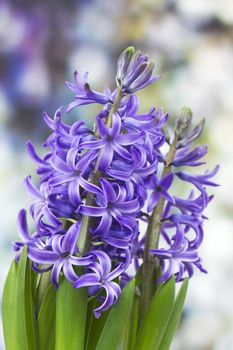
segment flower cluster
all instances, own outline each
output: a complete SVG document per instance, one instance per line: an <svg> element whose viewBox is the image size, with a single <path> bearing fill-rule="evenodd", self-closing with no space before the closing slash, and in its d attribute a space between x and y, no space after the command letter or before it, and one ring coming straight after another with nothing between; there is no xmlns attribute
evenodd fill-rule
<svg viewBox="0 0 233 350"><path fill-rule="evenodd" d="M182 280L185 274L192 275L194 265L204 272L197 250L203 239L203 223L205 219L203 211L212 198L207 194L206 186L217 186L211 179L219 168L201 175L194 175L179 169L184 166L196 167L204 163L200 160L207 152L207 146L192 147L193 142L199 137L203 128L202 122L195 128L191 127L190 111L185 111L178 120L174 135L170 137L164 131L169 117L161 108L154 108L143 114L139 113L139 98L133 93L159 78L153 74L153 65L148 61L148 57L130 47L118 58L117 87L113 92L107 86L102 93L91 90L86 73L83 78L75 71L75 82L66 84L75 94L74 101L68 107L68 111L81 105L96 103L104 105L96 117L96 131L89 130L83 121L78 121L71 125L65 123L62 119L62 109L57 110L52 120L45 112L44 120L52 132L44 144L48 150L43 159L39 157L31 142L27 143L29 155L37 163L38 187L34 185L30 177L25 178L25 187L35 199L29 210L35 224L34 234L29 233L25 209L21 210L18 217L19 232L22 240L13 244L17 260L20 256L22 247L27 244L29 258L35 271L42 273L51 269L51 282L58 288L60 278L62 274L72 283L74 288L88 287L89 295L96 295L101 302L95 310L96 318L117 300L125 282L141 266L145 254L156 255L163 270L159 281L164 281L174 274L177 281ZM143 232L140 222L146 222L150 227L150 221L155 212L159 215L159 233L169 247L149 246L149 252L145 251L145 242L148 232ZM188 198L179 198L171 194L170 190L175 178L192 184L196 190L191 192ZM100 295L101 290L105 290L105 297Z"/></svg>

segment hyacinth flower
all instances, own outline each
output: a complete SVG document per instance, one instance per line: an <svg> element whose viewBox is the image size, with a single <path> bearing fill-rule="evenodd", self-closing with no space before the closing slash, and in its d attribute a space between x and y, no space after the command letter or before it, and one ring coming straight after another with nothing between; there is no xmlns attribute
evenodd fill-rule
<svg viewBox="0 0 233 350"><path fill-rule="evenodd" d="M25 181L26 189L35 198L29 210L32 218L32 234L28 228L25 209L21 210L18 217L19 240L13 243L15 257L6 281L3 298L3 321L6 350L47 350L67 349L72 350L111 349L140 350L169 349L181 315L189 279L194 276L196 270L206 273L198 250L204 240L205 209L213 199L213 194L209 194L208 187L218 186L213 179L219 169L218 165L214 170L201 173L201 166L205 164L203 157L207 154L208 147L195 143L203 130L204 120L193 126L191 109L183 108L177 116L174 129L168 132L169 115L163 108L152 106L148 112L139 112L140 101L135 92L156 81L160 77L154 74L154 65L146 55L130 47L121 54L117 64L116 87L112 90L107 86L100 93L89 86L87 73L82 77L75 71L74 83L66 83L75 98L67 107L58 109L52 118L44 112L44 120L51 132L43 145L47 150L41 158L30 140L27 144L28 153L37 166L37 185L28 176ZM99 107L93 131L82 121L69 122L69 110L75 112L79 106L94 103ZM191 188L187 197L172 190L179 181ZM178 294L175 285L180 283L181 287ZM188 171L198 166L197 173ZM16 336L12 338L12 329Z"/></svg>

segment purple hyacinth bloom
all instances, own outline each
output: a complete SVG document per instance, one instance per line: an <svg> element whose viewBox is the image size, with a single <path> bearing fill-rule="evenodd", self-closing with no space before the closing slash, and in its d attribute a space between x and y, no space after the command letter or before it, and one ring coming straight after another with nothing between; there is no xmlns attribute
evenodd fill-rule
<svg viewBox="0 0 233 350"><path fill-rule="evenodd" d="M168 279L173 275L177 276L176 277L176 281L182 281L186 272L190 278L193 274L193 266L195 266L205 273L208 272L201 266L201 260L198 255L196 250L194 248L190 247L188 239L185 237L185 233L181 225L177 225L177 229L171 245L169 249L163 249L165 248L157 249L153 249L149 251L154 254L160 261L162 268L162 274L160 278L159 277L159 282L162 282Z"/></svg>
<svg viewBox="0 0 233 350"><path fill-rule="evenodd" d="M168 193L168 189L169 189L172 183L174 177L174 173L169 173L161 178L160 181L156 175L153 175L150 180L150 188L154 190L153 191L149 199L148 206L148 212L151 212L158 202L162 195L165 199L175 205L175 201L173 197Z"/></svg>
<svg viewBox="0 0 233 350"><path fill-rule="evenodd" d="M136 223L134 218L138 212L139 208L139 203L137 198L128 198L127 193L124 187L119 185L116 183L111 183L105 179L101 177L100 182L102 189L102 193L97 195L96 200L98 207L89 206L85 205L80 205L77 212L81 214L96 217L101 217L100 221L97 227L94 231L96 234L108 232L111 226L114 219L122 226L128 228L132 230Z"/></svg>
<svg viewBox="0 0 233 350"><path fill-rule="evenodd" d="M67 86L75 93L75 101L69 104L68 108L67 109L68 112L77 107L81 105L91 104L93 103L106 104L110 102L113 102L113 96L110 90L106 85L106 87L102 93L92 90L88 82L87 83L88 77L88 73L87 71L81 79L81 77L77 71L75 71L74 76L74 83L66 82Z"/></svg>
<svg viewBox="0 0 233 350"><path fill-rule="evenodd" d="M69 280L75 288L87 287L88 295L96 297L100 304L95 310L96 318L115 303L121 292L121 287L135 275L142 264L156 255L162 268L162 275L160 281L164 281L174 274L177 281L181 281L186 274L191 277L195 266L204 272L197 250L203 240L204 234L203 225L206 219L204 210L214 196L207 192L206 186L218 186L212 179L218 170L218 166L212 171L196 175L183 171L176 172L176 167L190 166L194 167L204 164L202 158L207 152L207 146L193 145L203 130L203 120L194 129L191 124L192 114L188 107L181 110L174 132L167 129L168 113L159 107L152 107L145 113L140 111L140 99L133 93L158 79L153 72L154 66L145 55L129 47L123 52L118 61L117 74L117 87L111 91L107 86L101 93L90 89L87 72L82 77L75 71L75 82L66 84L75 93L74 101L69 104L67 111L80 106L95 103L102 105L96 116L94 131L90 130L83 121L77 120L70 124L62 119L62 108L57 109L53 118L44 112L44 120L52 132L43 144L46 149L46 154L40 158L31 142L27 143L28 153L37 165L38 187L34 186L29 177L24 181L28 191L36 198L30 208L35 227L31 235L28 229L25 210L21 210L18 217L18 225L21 241L13 243L17 262L24 246L28 246L28 255L33 269L40 274L51 269L51 282L58 288L60 275ZM169 192L176 174L176 181L184 181L193 188L187 197L173 196ZM166 245L159 249L155 244L153 234L163 238L162 243ZM152 240L148 246L156 248L148 252L147 238ZM151 227L154 218L159 220L155 228ZM84 266L77 270L75 266ZM144 211L147 203L148 211Z"/></svg>
<svg viewBox="0 0 233 350"><path fill-rule="evenodd" d="M128 94L132 94L138 90L143 88L155 81L159 79L159 76L153 76L154 64L149 61L147 56L138 51L135 53L133 47L129 47L122 53L118 60L118 64L116 80L119 87L122 88L122 91Z"/></svg>
<svg viewBox="0 0 233 350"><path fill-rule="evenodd" d="M80 223L79 222L72 225L65 234L58 234L54 236L51 242L51 249L44 249L42 250L35 247L28 247L28 256L34 263L44 265L51 265L52 272L51 273L51 281L58 289L59 285L59 277L61 270L62 270L66 278L72 283L76 281L78 277L74 270L73 265L78 266L87 266L93 262L93 258L89 255L82 257L78 257L74 255L77 253L77 247L76 245L80 227Z"/></svg>
<svg viewBox="0 0 233 350"><path fill-rule="evenodd" d="M48 179L52 174L54 170L53 169L49 162L49 161L51 157L51 152L47 153L43 158L43 159L39 157L31 141L28 141L26 144L28 153L32 160L38 164L38 167L36 172L40 177L41 184L42 182L46 182Z"/></svg>
<svg viewBox="0 0 233 350"><path fill-rule="evenodd" d="M92 287L92 291L94 289L95 294L102 289L104 289L106 293L106 296L102 304L97 308L95 308L94 313L96 318L100 317L101 313L109 308L113 304L116 302L121 292L120 286L115 282L112 281L124 272L128 266L130 261L130 257L127 253L125 263L119 264L116 268L112 270L112 263L110 258L105 252L97 250L93 250L91 253L96 256L99 262L95 262L88 266L88 269L92 271L80 277L74 282L73 286L76 288L85 287Z"/></svg>
<svg viewBox="0 0 233 350"><path fill-rule="evenodd" d="M191 228L195 235L193 239L191 240L190 240L189 244L196 248L198 248L202 242L203 240L203 230L202 225L205 218L201 215L195 215L195 213L192 213L192 215L184 214L174 214L170 215L167 219L174 223L176 225L182 225L185 227L185 231L188 232Z"/></svg>
<svg viewBox="0 0 233 350"><path fill-rule="evenodd" d="M189 147L185 147L177 151L174 159L171 164L177 167L186 165L194 167L195 166L199 166L205 164L203 161L199 162L198 161L207 154L208 150L208 145L203 145L205 146L196 146L193 150L189 151Z"/></svg>
<svg viewBox="0 0 233 350"><path fill-rule="evenodd" d="M39 227L41 222L44 217L46 222L47 219L51 225L55 228L60 228L61 224L60 220L54 215L49 207L48 196L49 198L50 191L49 186L47 182L42 183L39 190L32 184L30 175L25 179L24 183L27 190L37 199L31 206L31 213L35 221L37 228ZM49 225L45 223L43 226Z"/></svg>
<svg viewBox="0 0 233 350"><path fill-rule="evenodd" d="M116 160L113 162L111 168L106 172L114 178L125 181L131 181L139 185L143 185L144 183L143 179L156 172L158 162L156 158L152 164L148 163L146 153L142 147L136 147L132 146L130 151L131 155L132 161L131 163L127 163L122 161Z"/></svg>
<svg viewBox="0 0 233 350"><path fill-rule="evenodd" d="M128 146L134 144L142 138L144 134L143 132L135 134L121 134L121 119L119 115L115 113L112 117L112 127L107 127L101 118L97 118L97 124L99 133L101 138L96 140L90 141L84 141L80 146L86 149L96 149L101 150L98 167L99 171L106 171L110 165L113 159L114 153L115 153L123 159L126 160L131 160L131 155L129 151L123 146Z"/></svg>
<svg viewBox="0 0 233 350"><path fill-rule="evenodd" d="M196 187L202 192L204 191L203 185L204 186L215 186L213 187L219 186L218 184L210 180L210 179L216 175L219 170L219 165L218 165L211 171L207 171L202 175L189 174L189 173L182 171L176 173L176 174L181 180L186 181L191 183Z"/></svg>
<svg viewBox="0 0 233 350"><path fill-rule="evenodd" d="M88 167L91 163L97 156L97 152L94 151L88 152L81 156L79 156L76 148L70 148L66 155L65 160L61 159L57 154L54 154L51 159L51 163L57 172L54 176L50 178L48 182L50 186L57 186L63 184L68 184L68 192L71 203L77 206L82 202L80 194L80 186L84 189L93 193L99 193L100 189L96 186L85 179L85 174Z"/></svg>
<svg viewBox="0 0 233 350"><path fill-rule="evenodd" d="M13 243L13 248L16 253L16 258L17 262L19 260L22 248L26 245L29 247L33 247L41 249L44 249L45 245L45 244L36 234L32 235L29 232L28 226L27 222L26 211L25 209L21 209L18 214L17 223L17 225L20 237L21 237L22 241L17 241Z"/></svg>

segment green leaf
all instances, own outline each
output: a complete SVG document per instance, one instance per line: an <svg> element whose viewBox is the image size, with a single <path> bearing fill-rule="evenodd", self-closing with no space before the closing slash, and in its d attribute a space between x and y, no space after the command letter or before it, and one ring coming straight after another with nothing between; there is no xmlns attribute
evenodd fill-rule
<svg viewBox="0 0 233 350"><path fill-rule="evenodd" d="M96 350L118 350L119 345L123 337L124 333L130 313L134 294L135 280L131 280L123 289L118 301L112 308L109 315L102 332L99 341L97 345Z"/></svg>
<svg viewBox="0 0 233 350"><path fill-rule="evenodd" d="M136 295L135 294L132 307L130 315L126 332L123 346L123 350L129 350L133 349L133 345L134 345L137 333L138 328L139 314L139 297Z"/></svg>
<svg viewBox="0 0 233 350"><path fill-rule="evenodd" d="M133 301L129 319L128 320L125 334L123 344L123 350L129 350L133 349L133 346L135 342L138 328L139 320L139 297L135 292L134 294ZM137 272L137 273L135 277L135 289L140 287L139 286L141 285L142 271L142 265L141 265Z"/></svg>
<svg viewBox="0 0 233 350"><path fill-rule="evenodd" d="M181 316L186 295L188 286L188 279L185 279L181 287L175 300L174 306L173 309L167 328L161 343L160 345L160 349L167 350L169 349L174 335L179 324L179 323Z"/></svg>
<svg viewBox="0 0 233 350"><path fill-rule="evenodd" d="M91 318L90 323L88 329L87 341L85 350L95 350L101 334L105 324L110 312L110 309L109 309L102 313L100 317L97 320L94 315L94 308L97 307L97 303L96 298L89 303L91 303L90 308L88 306L88 313L90 313Z"/></svg>
<svg viewBox="0 0 233 350"><path fill-rule="evenodd" d="M51 283L47 289L47 290L43 300L40 308L39 313L37 320L38 327L39 347L40 350L54 350L55 342L55 328L56 306L56 292L53 285L52 287Z"/></svg>
<svg viewBox="0 0 233 350"><path fill-rule="evenodd" d="M43 273L38 280L36 291L36 309L38 315L38 313L45 295L50 284L50 282L51 270L48 271Z"/></svg>
<svg viewBox="0 0 233 350"><path fill-rule="evenodd" d="M85 342L86 317L87 309L87 295L86 288L80 288L76 289L72 287L71 283L64 278L60 285L58 292L57 290L56 307L56 318L55 341L55 350L62 350L66 349L73 350L83 350Z"/></svg>
<svg viewBox="0 0 233 350"><path fill-rule="evenodd" d="M17 346L15 336L12 336L12 330L15 330L16 324L16 294L17 272L18 266L16 262L17 261L13 261L7 276L3 292L2 307L2 314L3 328L6 350L17 349Z"/></svg>
<svg viewBox="0 0 233 350"><path fill-rule="evenodd" d="M38 338L36 327L35 313L32 296L31 281L31 268L29 260L27 258L27 247L25 246L22 251L22 252L18 266L17 280L16 285L16 324L14 332L16 341L16 346L13 350L36 350Z"/></svg>
<svg viewBox="0 0 233 350"><path fill-rule="evenodd" d="M173 277L164 284L160 286L152 299L147 312L143 320L135 345L134 350L161 350L160 344L167 327L173 307L174 302L175 290L175 281Z"/></svg>

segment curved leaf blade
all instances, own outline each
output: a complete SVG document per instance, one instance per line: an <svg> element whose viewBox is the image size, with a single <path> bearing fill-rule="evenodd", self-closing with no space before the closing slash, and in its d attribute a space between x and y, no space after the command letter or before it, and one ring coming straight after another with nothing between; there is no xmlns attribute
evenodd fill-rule
<svg viewBox="0 0 233 350"><path fill-rule="evenodd" d="M173 307L174 302L175 290L175 281L172 277L171 279L161 286L160 286L152 299L147 312L141 326L135 345L134 350L161 350L160 344L167 327Z"/></svg>
<svg viewBox="0 0 233 350"><path fill-rule="evenodd" d="M118 350L119 345L123 337L126 325L129 318L130 313L134 294L135 280L131 280L123 289L118 301L112 308L109 315L104 327L97 345L96 350Z"/></svg>
<svg viewBox="0 0 233 350"><path fill-rule="evenodd" d="M102 313L100 317L97 320L94 315L94 308L97 307L97 303L95 299L94 300L93 307L89 308L88 309L88 314L90 311L92 319L91 320L90 325L87 336L86 348L84 349L89 350L95 350L101 334L105 324L110 312L110 309L109 309Z"/></svg>
<svg viewBox="0 0 233 350"><path fill-rule="evenodd" d="M55 329L56 307L56 292L53 286L49 285L41 305L39 313L37 320L38 327L39 347L40 350L54 350L55 342Z"/></svg>
<svg viewBox="0 0 233 350"><path fill-rule="evenodd" d="M16 325L16 292L17 274L18 266L16 262L17 261L13 261L7 276L4 288L2 302L2 313L3 329L5 342L6 350L17 349L16 339L12 334L12 329L15 329Z"/></svg>
<svg viewBox="0 0 233 350"><path fill-rule="evenodd" d="M72 287L71 283L64 279L63 279L57 292L56 305L56 316L55 339L55 350L62 350L66 349L73 350L83 350L85 343L86 317L87 309L87 295L86 288L82 288L76 289Z"/></svg>
<svg viewBox="0 0 233 350"><path fill-rule="evenodd" d="M168 324L167 328L160 345L160 349L167 350L169 349L173 338L179 324L184 304L188 286L188 279L185 279L179 291L175 300L174 307Z"/></svg>
<svg viewBox="0 0 233 350"><path fill-rule="evenodd" d="M38 338L36 326L35 312L33 303L31 283L31 268L30 263L27 257L27 247L25 246L22 251L18 265L17 281L16 302L16 320L15 335L17 346L14 350L36 350Z"/></svg>

